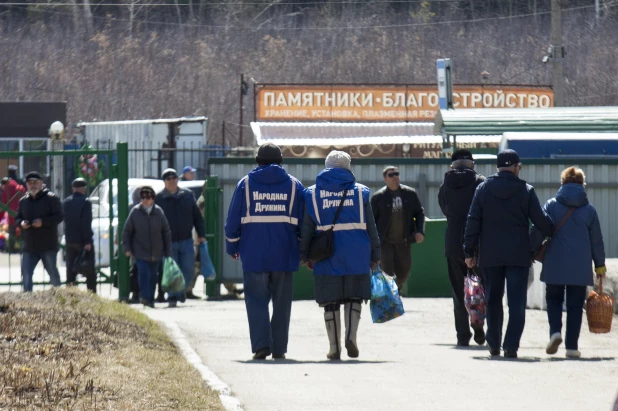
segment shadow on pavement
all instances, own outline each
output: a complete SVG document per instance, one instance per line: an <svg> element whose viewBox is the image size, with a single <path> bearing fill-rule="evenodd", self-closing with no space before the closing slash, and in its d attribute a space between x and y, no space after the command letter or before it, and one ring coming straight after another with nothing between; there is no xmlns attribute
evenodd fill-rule
<svg viewBox="0 0 618 411"><path fill-rule="evenodd" d="M447 347L453 349L459 350L480 351L488 351L488 350L487 346L483 345L484 346L475 345L477 344L466 346L459 346L455 344L450 344L439 343L435 344L431 344L435 346Z"/></svg>
<svg viewBox="0 0 618 411"><path fill-rule="evenodd" d="M548 358L544 361L553 362L573 361L576 362L593 362L610 361L614 361L617 359L614 357L600 357L578 358L561 358L551 357L553 358Z"/></svg>
<svg viewBox="0 0 618 411"><path fill-rule="evenodd" d="M534 363L544 361L539 357L525 357L511 358L507 358L500 356L492 356L486 355L488 356L476 357L471 357L476 360L491 361L513 362L528 363Z"/></svg>
<svg viewBox="0 0 618 411"><path fill-rule="evenodd" d="M343 360L335 361L326 359L319 361L302 361L291 359L287 359L283 360L279 359L275 360L269 360L245 360L244 361L236 360L237 363L245 364L260 365L287 365L310 364L330 364L337 365L366 364L380 364L393 363L390 361L374 361L352 360Z"/></svg>

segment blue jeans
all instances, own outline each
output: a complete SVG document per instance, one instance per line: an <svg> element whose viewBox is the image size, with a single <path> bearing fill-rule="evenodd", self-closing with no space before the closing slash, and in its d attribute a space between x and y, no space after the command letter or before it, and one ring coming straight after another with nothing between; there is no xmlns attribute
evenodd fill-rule
<svg viewBox="0 0 618 411"><path fill-rule="evenodd" d="M45 269L49 275L51 284L56 287L60 286L60 276L56 264L57 251L48 251L44 252L24 252L22 256L21 269L22 273L23 289L24 292L32 292L33 288L33 274L38 263L42 260Z"/></svg>
<svg viewBox="0 0 618 411"><path fill-rule="evenodd" d="M488 267L483 269L485 285L485 293L487 302L486 313L487 327L486 338L488 346L493 349L499 349L501 344L504 315L502 302L506 281L509 312L509 319L503 345L505 351L514 352L518 350L520 341L525 325L525 314L527 298L528 267Z"/></svg>
<svg viewBox="0 0 618 411"><path fill-rule="evenodd" d="M185 281L185 286L188 287L192 280L194 275L195 253L194 243L192 238L177 242L172 242L173 258L181 270ZM168 296L170 301L184 300L185 291L177 293L169 293Z"/></svg>
<svg viewBox="0 0 618 411"><path fill-rule="evenodd" d="M567 309L566 330L565 345L566 349L577 350L579 337L582 323L583 307L586 296L586 286L546 284L546 290L547 312L550 329L550 336L555 333L561 333L562 327L562 316L564 297L566 287L566 303Z"/></svg>
<svg viewBox="0 0 618 411"><path fill-rule="evenodd" d="M244 272L243 278L246 310L248 316L251 345L253 353L262 348L269 348L273 354L285 354L287 349L293 290L293 278L291 272ZM271 320L269 310L269 303L272 296L273 314Z"/></svg>
<svg viewBox="0 0 618 411"><path fill-rule="evenodd" d="M136 262L138 274L138 279L140 291L140 298L145 300L150 303L154 303L155 299L154 298L158 277L159 262L152 262L138 259Z"/></svg>

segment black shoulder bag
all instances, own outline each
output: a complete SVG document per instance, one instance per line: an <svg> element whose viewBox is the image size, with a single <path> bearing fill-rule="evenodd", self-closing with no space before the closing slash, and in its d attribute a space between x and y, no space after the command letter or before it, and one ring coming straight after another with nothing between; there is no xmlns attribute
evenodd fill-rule
<svg viewBox="0 0 618 411"><path fill-rule="evenodd" d="M330 258L334 253L334 227L340 215L344 202L347 195L348 189L345 189L331 227L327 230L321 232L313 237L309 245L307 258L312 261L317 262Z"/></svg>

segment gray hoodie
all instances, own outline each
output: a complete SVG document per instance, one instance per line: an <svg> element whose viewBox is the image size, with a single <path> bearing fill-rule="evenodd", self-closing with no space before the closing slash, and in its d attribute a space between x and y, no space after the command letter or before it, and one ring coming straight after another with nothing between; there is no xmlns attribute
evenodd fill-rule
<svg viewBox="0 0 618 411"><path fill-rule="evenodd" d="M172 256L171 233L168 222L162 209L156 205L155 204L149 214L142 205L137 205L133 207L126 221L123 231L122 240L123 250L131 252L133 257L138 260L143 260L151 262L160 262L162 258Z"/></svg>

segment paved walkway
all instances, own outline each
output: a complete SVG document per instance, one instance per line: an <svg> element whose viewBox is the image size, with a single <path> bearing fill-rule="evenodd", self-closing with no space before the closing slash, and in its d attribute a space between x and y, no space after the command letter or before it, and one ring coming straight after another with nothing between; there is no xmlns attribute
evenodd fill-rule
<svg viewBox="0 0 618 411"><path fill-rule="evenodd" d="M230 386L233 393L248 411L301 410L536 410L610 410L618 389L618 317L610 334L594 335L589 332L585 321L580 342L582 360L566 360L563 346L558 354L550 357L544 352L548 331L545 311L528 310L526 327L518 360L491 359L485 348L456 349L450 299L404 299L407 315L385 324L372 324L367 305L363 309L359 338L360 358L356 361L345 358L340 362L328 362L325 357L328 347L321 309L312 301L298 301L293 304L288 359L284 361L252 361L244 304L243 300L218 302L204 301L191 302L177 309L144 310L154 319L175 321L205 364Z"/></svg>

